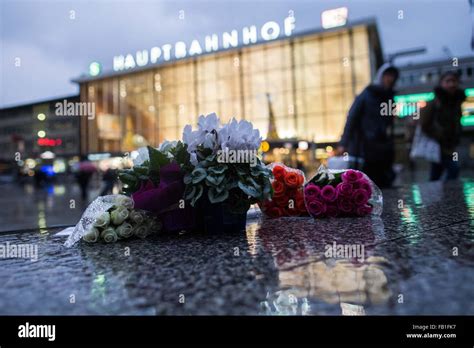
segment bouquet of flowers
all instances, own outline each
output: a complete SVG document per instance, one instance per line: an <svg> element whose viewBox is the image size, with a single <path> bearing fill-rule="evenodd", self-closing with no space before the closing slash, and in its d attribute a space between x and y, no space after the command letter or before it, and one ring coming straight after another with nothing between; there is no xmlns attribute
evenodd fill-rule
<svg viewBox="0 0 474 348"><path fill-rule="evenodd" d="M378 215L382 214L383 198L380 189L371 181L369 177L362 172L355 170L329 170L323 166L321 166L315 176L305 185L304 192L304 200L309 214L315 218L346 216L364 216L369 214Z"/></svg>
<svg viewBox="0 0 474 348"><path fill-rule="evenodd" d="M148 147L138 149L138 155L133 160L133 168L120 171L119 177L124 185L124 192L132 196L136 208L148 211L158 217L162 222L164 232L174 232L184 230L191 230L195 228L195 211L190 205L184 204L184 193L185 187L183 179L185 173L181 167L189 165L189 155L186 150L187 146L182 141L166 141L157 148Z"/></svg>
<svg viewBox="0 0 474 348"><path fill-rule="evenodd" d="M171 142L166 140L156 148L149 146L140 148L136 151L132 152L133 167L129 169L124 169L119 171L119 178L123 185L123 193L130 195L140 190L145 186L157 186L160 182L160 172L163 167L173 162L175 157L179 154L183 146L182 142L173 141Z"/></svg>
<svg viewBox="0 0 474 348"><path fill-rule="evenodd" d="M271 172L262 162L258 156L258 150L262 141L258 130L253 128L253 124L245 120L237 121L233 118L229 123L222 125L215 113L199 117L197 130L193 130L191 124L185 127L183 133L183 141L189 156L189 163L181 163L185 172L184 181L186 186L185 197L193 207L201 198L212 204L223 203L228 211L237 214L246 213L250 205L271 196L271 185L270 180Z"/></svg>
<svg viewBox="0 0 474 348"><path fill-rule="evenodd" d="M304 173L300 170L291 168L279 163L271 163L269 168L272 172L274 179L271 184L272 185L273 193L271 200L267 200L258 203L264 214L269 217L274 218L285 216L308 216L304 200L303 187L305 180Z"/></svg>
<svg viewBox="0 0 474 348"><path fill-rule="evenodd" d="M82 238L90 243L100 240L111 242L134 235L141 237L161 229L168 232L198 229L212 231L245 229L246 213L251 204L267 199L271 196L272 190L270 179L272 173L257 156L261 141L259 131L253 128L250 122L233 120L222 126L215 114L199 117L197 130L193 130L191 125L185 126L183 134L183 141L170 142L166 141L157 148L149 146L138 149L132 156L133 167L119 171L119 178L123 185L123 193L129 196L115 195L99 197L89 205L65 245L70 246Z"/></svg>
<svg viewBox="0 0 474 348"><path fill-rule="evenodd" d="M123 195L110 195L99 197L91 203L82 216L79 222L75 227L65 244L68 247L73 245L82 238L85 242L92 243L100 241L108 243L112 243L122 239L127 239L133 237L144 238L153 233L158 233L161 229L161 223L157 218L144 211L132 208L134 204L132 199Z"/></svg>

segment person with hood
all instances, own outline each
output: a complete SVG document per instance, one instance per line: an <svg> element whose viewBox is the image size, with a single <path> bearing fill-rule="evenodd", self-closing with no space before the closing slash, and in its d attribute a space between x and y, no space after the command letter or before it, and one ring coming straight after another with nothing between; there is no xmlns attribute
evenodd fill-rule
<svg viewBox="0 0 474 348"><path fill-rule="evenodd" d="M460 121L462 114L461 105L466 97L464 91L459 88L460 79L456 71L448 71L440 75L438 85L434 90L435 98L427 103L420 113L420 123L422 131L429 137L439 143L441 154L441 163L431 163L430 181L435 181L440 179L444 171L446 171L446 180L457 179L459 175L459 168L456 148L460 141L462 128Z"/></svg>
<svg viewBox="0 0 474 348"><path fill-rule="evenodd" d="M383 113L381 109L390 110L393 103L394 87L399 75L399 70L388 62L380 67L376 76L375 83L368 85L355 99L349 111L346 123L337 152L341 154L347 152L351 160L350 167L361 170L365 173L380 187L385 188L390 187L395 177L393 169L394 153L393 126L393 118Z"/></svg>

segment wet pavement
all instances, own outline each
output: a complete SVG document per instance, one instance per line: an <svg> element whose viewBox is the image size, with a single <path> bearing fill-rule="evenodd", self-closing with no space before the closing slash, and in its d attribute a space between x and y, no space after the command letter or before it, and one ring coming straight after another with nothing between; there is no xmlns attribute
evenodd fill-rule
<svg viewBox="0 0 474 348"><path fill-rule="evenodd" d="M18 233L0 233L0 245L30 243L38 246L38 260L10 258L0 260L0 314L183 314L264 314L280 315L291 314L321 315L438 314L474 314L473 290L474 270L474 179L465 179L457 182L412 184L384 191L384 212L381 218L349 218L314 220L310 218L249 219L246 233L214 235L192 234L153 237L147 240L136 240L109 245L81 245L68 249L63 246L66 237L56 235L60 228L44 228ZM359 253L352 255L337 253L347 245ZM337 251L331 256L328 251Z"/></svg>
<svg viewBox="0 0 474 348"><path fill-rule="evenodd" d="M100 183L91 186L88 200L82 201L79 188L73 181L71 177L64 180L39 187L31 183L20 185L12 183L8 184L0 185L0 189L2 193L0 196L0 232L7 231L37 228L44 229L47 227L69 225L76 223L89 202L95 197L99 195L100 189Z"/></svg>

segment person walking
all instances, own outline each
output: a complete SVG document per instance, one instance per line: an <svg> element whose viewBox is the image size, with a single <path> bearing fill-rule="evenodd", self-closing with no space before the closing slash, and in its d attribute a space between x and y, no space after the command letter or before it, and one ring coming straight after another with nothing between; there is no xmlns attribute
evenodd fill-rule
<svg viewBox="0 0 474 348"><path fill-rule="evenodd" d="M340 155L347 152L350 160L349 167L361 170L369 176L379 187L384 188L390 187L395 178L395 174L392 167L394 160L393 117L389 114L385 115L381 110L392 110L394 92L393 88L399 76L399 70L388 62L379 68L374 83L366 87L355 99L350 109L340 142L336 152Z"/></svg>
<svg viewBox="0 0 474 348"><path fill-rule="evenodd" d="M99 195L102 196L113 193L113 188L117 180L117 171L112 168L108 168L104 173L102 179L104 183L104 187Z"/></svg>
<svg viewBox="0 0 474 348"><path fill-rule="evenodd" d="M81 160L78 164L76 175L76 179L81 191L81 197L84 202L88 199L88 188L91 177L96 172L96 168L94 164L88 160L86 156L81 156Z"/></svg>
<svg viewBox="0 0 474 348"><path fill-rule="evenodd" d="M462 115L461 105L466 97L464 91L459 88L460 81L459 76L456 71L447 71L441 75L438 84L434 90L435 98L427 103L420 113L420 120L421 130L429 137L439 143L441 154L441 159L440 163L431 162L431 167L429 179L433 181L439 180L446 170L446 180L457 179L459 175L458 155L455 148L459 145L462 129L460 119Z"/></svg>

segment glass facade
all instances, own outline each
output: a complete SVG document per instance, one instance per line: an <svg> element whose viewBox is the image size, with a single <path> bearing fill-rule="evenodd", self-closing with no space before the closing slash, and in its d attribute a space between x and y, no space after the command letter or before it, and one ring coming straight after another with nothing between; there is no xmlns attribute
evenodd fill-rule
<svg viewBox="0 0 474 348"><path fill-rule="evenodd" d="M374 42L370 25L359 25L350 28L298 36L185 59L153 67L137 72L132 71L118 75L80 81L82 101L95 102L97 117L93 120L82 119L82 152L118 152L129 151L147 143L156 145L164 140L180 139L183 127L187 124L196 124L198 115L216 112L224 122L232 117L252 121L265 137L268 130L269 120L269 104L267 99L269 95L279 137L308 140L320 143L338 142L343 128L348 110L355 96L370 82L374 65Z"/></svg>

